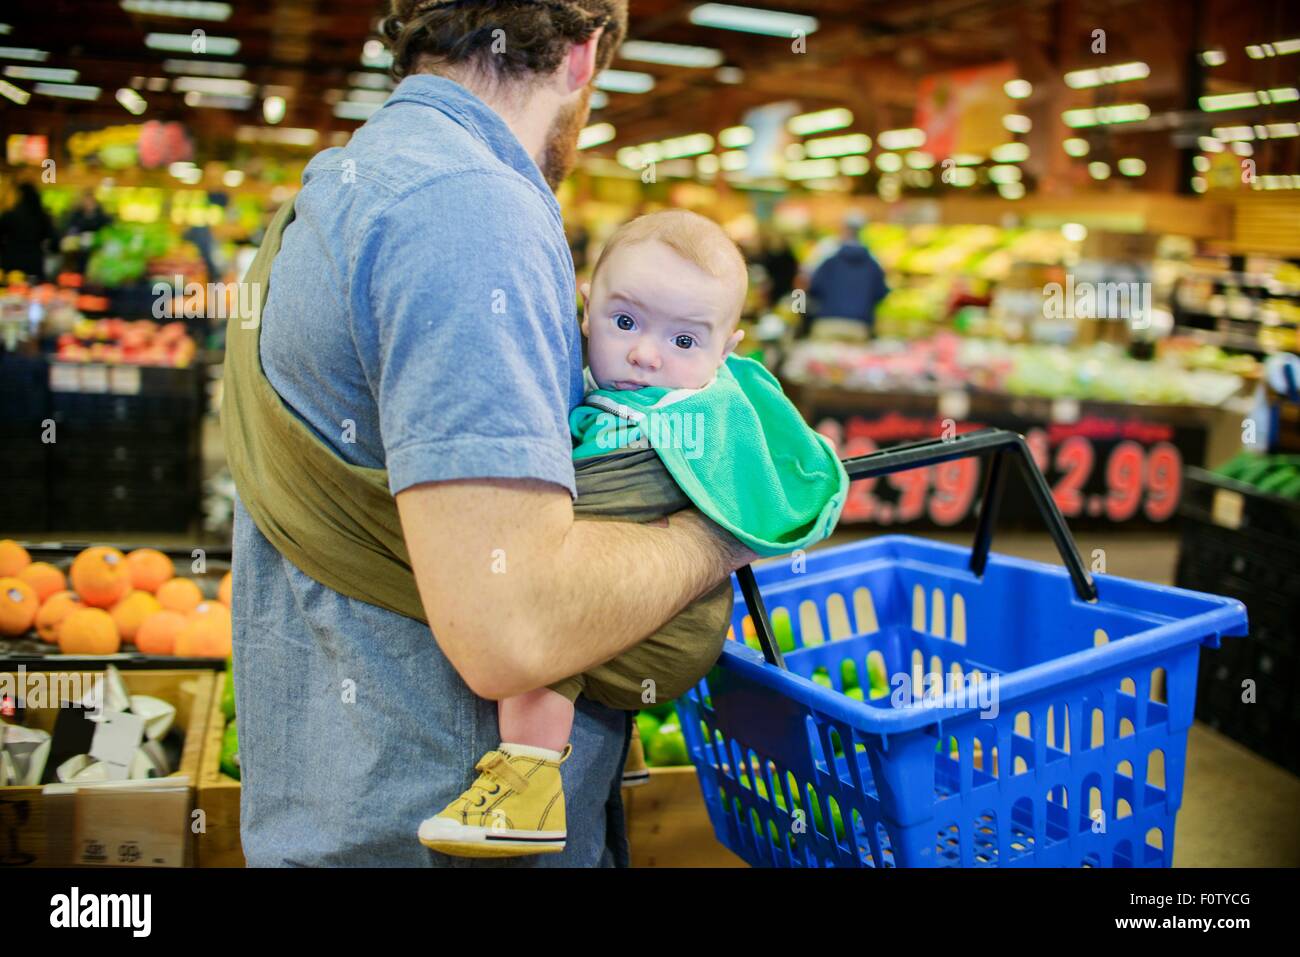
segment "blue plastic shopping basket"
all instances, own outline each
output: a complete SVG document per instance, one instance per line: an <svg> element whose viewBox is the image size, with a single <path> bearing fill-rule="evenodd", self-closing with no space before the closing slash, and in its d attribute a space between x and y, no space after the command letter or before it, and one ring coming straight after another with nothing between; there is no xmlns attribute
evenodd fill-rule
<svg viewBox="0 0 1300 957"><path fill-rule="evenodd" d="M1170 866L1176 813L1181 800L1187 732L1193 718L1199 647L1247 633L1246 609L1235 600L1101 575L1094 584L1021 435L987 429L949 440L899 447L844 462L853 480L979 454L989 459L973 550L902 536L880 537L740 570L732 625L739 638L749 618L761 651L731 640L708 677L677 702L684 732L714 829L723 844L755 866ZM1016 459L1067 568L988 554L1006 456Z"/></svg>

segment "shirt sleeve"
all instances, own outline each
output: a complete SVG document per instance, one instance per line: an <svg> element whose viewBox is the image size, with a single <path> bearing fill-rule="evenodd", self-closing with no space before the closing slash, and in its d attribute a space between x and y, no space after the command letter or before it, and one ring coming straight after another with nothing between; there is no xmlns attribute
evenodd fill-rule
<svg viewBox="0 0 1300 957"><path fill-rule="evenodd" d="M581 368L571 261L559 221L528 185L498 174L470 173L445 178L398 201L376 220L354 275L369 277L353 306L374 318L352 334L374 336L358 352L373 355L375 368L367 370L376 399L391 493L422 483L467 478L532 478L561 485L576 497L569 425L571 384Z"/></svg>

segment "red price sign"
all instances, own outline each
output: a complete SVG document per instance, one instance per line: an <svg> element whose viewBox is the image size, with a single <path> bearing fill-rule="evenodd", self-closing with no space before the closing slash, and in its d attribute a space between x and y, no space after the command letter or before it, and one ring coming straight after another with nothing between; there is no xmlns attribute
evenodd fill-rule
<svg viewBox="0 0 1300 957"><path fill-rule="evenodd" d="M1158 442L1147 448L1132 440L1123 440L1114 445L1103 463L1098 463L1095 447L1088 437L1073 434L1060 443L1050 461L1056 476L1051 493L1065 518L1082 516L1103 517L1118 524L1132 519L1141 507L1146 518L1153 522L1167 521L1176 509L1181 489L1182 457L1177 447L1167 442ZM1047 472L1047 436L1042 429L1033 429L1026 437L1039 467ZM1102 470L1100 489L1090 494L1085 489L1099 464Z"/></svg>
<svg viewBox="0 0 1300 957"><path fill-rule="evenodd" d="M967 517L974 500L979 480L979 464L976 459L968 458L933 466L912 469L885 476L888 485L896 494L888 499L874 494L880 477L869 477L854 481L850 486L841 520L846 523L867 522L883 525L910 523L927 516L935 525L948 526L957 524ZM842 458L856 457L877 451L877 444L869 438L859 436L847 440L839 452ZM826 422L818 429L838 447L840 435L838 423Z"/></svg>

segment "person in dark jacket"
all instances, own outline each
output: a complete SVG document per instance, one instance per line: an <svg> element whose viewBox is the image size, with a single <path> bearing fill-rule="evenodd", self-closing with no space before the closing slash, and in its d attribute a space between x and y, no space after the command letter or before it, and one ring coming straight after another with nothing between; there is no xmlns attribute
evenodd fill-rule
<svg viewBox="0 0 1300 957"><path fill-rule="evenodd" d="M96 232L112 223L112 219L96 199L93 190L89 189L84 190L77 204L68 217L64 230L64 250L67 255L67 268L72 272L85 273L91 252Z"/></svg>
<svg viewBox="0 0 1300 957"><path fill-rule="evenodd" d="M883 270L859 238L866 221L859 214L851 214L845 219L842 245L815 269L809 286L810 308L814 332L827 331L844 332L848 338L867 338L874 325L876 307L889 291Z"/></svg>
<svg viewBox="0 0 1300 957"><path fill-rule="evenodd" d="M759 261L764 267L770 280L769 297L769 305L773 306L792 291L798 270L798 263L787 242L781 234L772 229L765 237L763 250Z"/></svg>
<svg viewBox="0 0 1300 957"><path fill-rule="evenodd" d="M17 198L13 206L0 215L0 268L5 272L16 271L24 273L35 283L44 282L46 277L44 260L47 243L57 238L53 223L43 207L36 187L27 181L17 186Z"/></svg>

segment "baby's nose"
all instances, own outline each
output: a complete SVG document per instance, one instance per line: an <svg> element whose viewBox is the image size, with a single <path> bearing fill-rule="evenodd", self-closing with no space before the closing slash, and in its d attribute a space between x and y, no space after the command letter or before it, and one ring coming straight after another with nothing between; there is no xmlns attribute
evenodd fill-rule
<svg viewBox="0 0 1300 957"><path fill-rule="evenodd" d="M632 349L629 354L629 362L635 366L652 370L657 370L660 365L660 358L657 350L645 343L639 342Z"/></svg>

